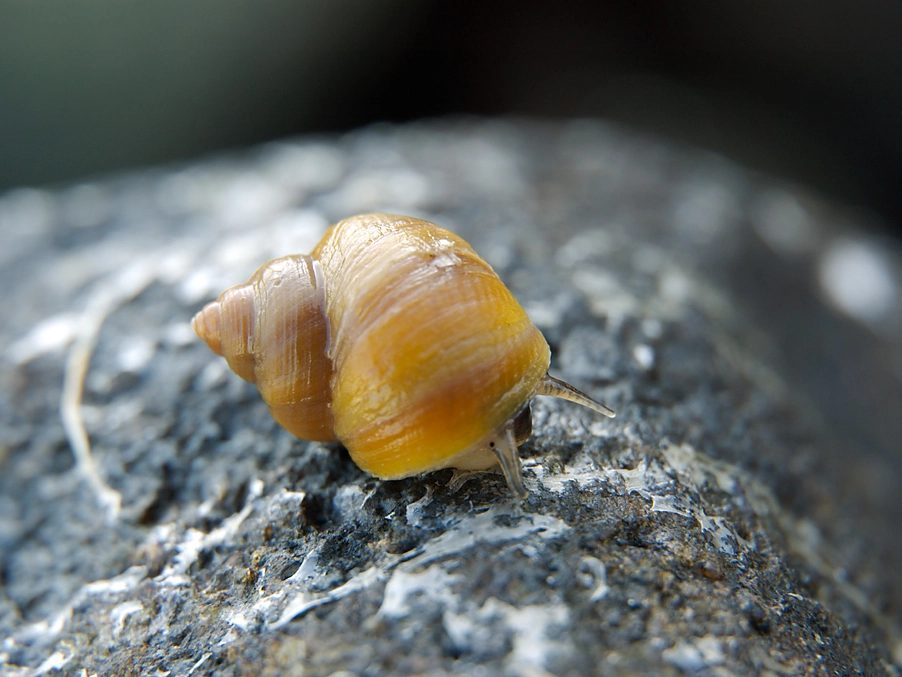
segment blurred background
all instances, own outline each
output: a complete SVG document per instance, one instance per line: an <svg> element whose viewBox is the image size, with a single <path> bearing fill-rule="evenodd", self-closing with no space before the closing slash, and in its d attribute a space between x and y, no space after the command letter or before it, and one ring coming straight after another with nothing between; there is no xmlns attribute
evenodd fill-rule
<svg viewBox="0 0 902 677"><path fill-rule="evenodd" d="M531 0L505 3L416 1L243 2L208 0L132 3L96 0L33 3L2 0L0 7L0 191L22 185L63 183L128 167L170 162L288 135L341 131L377 121L400 121L447 114L522 115L548 117L600 116L721 152L751 167L809 185L828 196L876 211L891 225L902 221L902 2L841 3L835 0L710 4L646 0L632 3L542 2Z"/></svg>
<svg viewBox="0 0 902 677"><path fill-rule="evenodd" d="M837 432L838 450L853 449L837 465L850 487L866 498L884 549L861 557L886 558L888 571L900 571L902 543L896 536L902 513L900 440L902 427L902 296L900 292L902 209L902 2L896 0L705 3L640 0L630 3L520 0L516 2L409 0L236 1L0 0L0 194L19 186L64 186L134 168L171 164L289 136L339 133L379 122L400 122L453 115L512 116L547 119L602 118L666 139L718 152L745 166L811 189L792 190L742 215L748 230L774 221L770 234L779 244L782 225L806 232L809 213L794 196L813 193L853 209L813 209L810 217L822 239L809 257L762 254L730 257L712 248L717 280L759 319L783 352L780 372L805 390ZM704 182L686 192L688 234L733 217ZM4 290L36 265L5 243L0 258ZM855 316L847 307L832 315L811 300L838 298L873 315ZM0 234L25 241L32 221L0 222ZM68 238L52 230L46 240L67 247L98 234ZM30 303L8 294L7 307L38 314ZM823 287L827 278L852 282L832 296ZM75 262L92 271L95 262L74 257ZM878 232L859 242L860 227ZM892 599L902 599L900 575ZM63 289L68 277L50 281ZM645 173L642 159L628 158Z"/></svg>

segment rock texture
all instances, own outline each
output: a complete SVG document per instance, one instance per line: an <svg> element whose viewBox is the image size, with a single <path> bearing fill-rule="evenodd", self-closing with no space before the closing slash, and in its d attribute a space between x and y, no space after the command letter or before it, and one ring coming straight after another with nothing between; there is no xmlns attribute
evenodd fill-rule
<svg viewBox="0 0 902 677"><path fill-rule="evenodd" d="M552 125L515 122L457 121L365 130L338 138L293 140L184 167L139 172L55 191L23 189L0 197L0 345L0 670L3 674L316 675L344 674L675 675L898 674L902 601L898 440L902 431L902 305L900 253L859 229L865 218L710 156L589 120ZM461 233L495 267L543 330L553 350L553 371L611 405L619 415L611 422L567 403L543 399L534 402L534 437L521 448L530 496L518 506L498 474L454 475L448 471L391 483L364 476L339 447L299 441L275 426L258 395L192 336L187 321L202 304L273 256L309 250L331 221L372 209L425 217ZM91 456L76 456L82 422L91 443Z"/></svg>

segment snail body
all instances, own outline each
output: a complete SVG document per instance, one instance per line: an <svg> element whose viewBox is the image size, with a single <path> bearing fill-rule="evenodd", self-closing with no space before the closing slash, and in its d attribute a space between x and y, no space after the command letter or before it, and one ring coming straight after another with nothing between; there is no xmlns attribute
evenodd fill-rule
<svg viewBox="0 0 902 677"><path fill-rule="evenodd" d="M247 283L231 288L201 310L191 322L195 331L239 376L256 384L278 424L305 440L340 441L360 468L378 477L393 480L447 467L481 470L500 464L514 494L525 495L516 447L530 435L529 403L535 395L546 394L573 400L612 417L613 412L568 385L549 376L550 350L542 335L490 266L460 237L432 223L408 217L368 213L347 219L331 227L311 254L282 257L261 266Z"/></svg>

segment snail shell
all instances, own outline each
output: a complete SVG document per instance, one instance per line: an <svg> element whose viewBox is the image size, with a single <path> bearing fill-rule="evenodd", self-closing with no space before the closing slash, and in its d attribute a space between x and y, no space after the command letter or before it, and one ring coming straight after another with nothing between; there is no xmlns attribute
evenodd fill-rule
<svg viewBox="0 0 902 677"><path fill-rule="evenodd" d="M365 213L333 225L310 254L286 256L266 263L244 284L228 289L215 301L206 305L192 320L194 331L241 377L256 384L277 422L302 439L342 442L359 468L381 478L396 479L447 467L481 470L500 464L511 488L517 496L525 495L516 447L531 435L529 404L534 395L551 395L575 401L611 417L610 409L547 374L551 356L546 340L488 264L460 237L434 224L411 217Z"/></svg>

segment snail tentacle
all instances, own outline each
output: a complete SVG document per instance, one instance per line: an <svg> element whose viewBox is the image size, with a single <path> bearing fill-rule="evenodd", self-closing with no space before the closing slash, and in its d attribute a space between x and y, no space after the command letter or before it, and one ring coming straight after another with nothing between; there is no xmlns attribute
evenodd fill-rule
<svg viewBox="0 0 902 677"><path fill-rule="evenodd" d="M508 485L515 498L521 500L528 495L523 480L522 471L515 438L513 422L509 422L498 429L488 438L487 444L497 457Z"/></svg>
<svg viewBox="0 0 902 677"><path fill-rule="evenodd" d="M544 378L537 387L535 393L537 395L550 396L576 403L589 408L602 414L607 417L612 418L616 416L615 412L603 404L597 401L568 383L546 374Z"/></svg>

